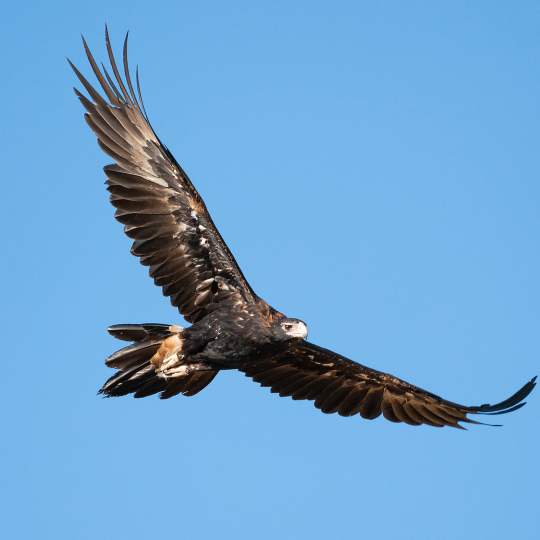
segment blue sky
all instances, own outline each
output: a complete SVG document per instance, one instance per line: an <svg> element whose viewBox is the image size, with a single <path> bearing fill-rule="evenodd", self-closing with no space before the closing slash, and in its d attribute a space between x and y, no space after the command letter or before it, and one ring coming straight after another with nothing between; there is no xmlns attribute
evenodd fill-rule
<svg viewBox="0 0 540 540"><path fill-rule="evenodd" d="M539 93L540 7L537 2L303 2L96 2L13 3L4 8L0 36L2 66L3 242L1 327L4 345L2 386L3 436L0 440L4 537L16 539L219 538L251 539L400 538L413 540L539 538L538 504L539 396L537 391L523 410L503 418L503 429L477 427L467 432L421 428L321 414L309 404L278 398L238 373L223 373L198 397L169 400L100 399L95 392L109 373L102 360L120 345L104 332L109 324L125 322L182 322L133 256L107 201L101 167L107 163L82 119L82 109L70 90L76 82L65 61L67 55L89 74L78 35L84 33L98 58L104 59L103 24L107 20L117 47L125 30L131 30L131 62L140 64L144 96L154 127L190 175L255 290L278 309L308 322L311 340L457 401L473 404L503 399L539 371L540 275Z"/></svg>

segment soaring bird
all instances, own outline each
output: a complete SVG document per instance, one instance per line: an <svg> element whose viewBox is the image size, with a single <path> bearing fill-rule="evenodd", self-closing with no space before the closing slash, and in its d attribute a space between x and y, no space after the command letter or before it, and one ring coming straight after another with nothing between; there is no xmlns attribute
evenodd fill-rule
<svg viewBox="0 0 540 540"><path fill-rule="evenodd" d="M213 222L204 202L185 172L154 131L143 103L137 69L134 87L128 63L128 34L123 45L123 77L118 68L106 28L105 39L112 75L104 65L98 66L83 37L83 43L89 63L102 91L98 92L75 66L69 62L87 95L74 89L86 112L85 117L100 146L115 162L104 167L111 203L116 209L115 216L133 242L131 251L148 268L151 277L191 326L184 328L175 324L118 324L107 329L112 336L130 343L107 358L106 365L117 370L99 390L106 396L133 395L139 398L159 393L163 400L176 395L193 396L210 384L220 370L236 369L281 396L289 396L296 400L311 400L322 412L373 419L382 414L389 421L418 425L464 427L459 423L483 423L470 418L468 414L495 415L518 410L535 385L536 376L509 398L499 403L468 406L449 401L391 375L362 365L306 340L308 330L304 322L277 311L253 291Z"/></svg>

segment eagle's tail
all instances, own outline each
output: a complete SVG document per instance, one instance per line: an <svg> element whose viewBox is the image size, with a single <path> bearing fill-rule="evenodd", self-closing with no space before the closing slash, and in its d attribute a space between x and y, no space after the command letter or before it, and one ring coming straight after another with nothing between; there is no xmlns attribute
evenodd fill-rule
<svg viewBox="0 0 540 540"><path fill-rule="evenodd" d="M132 342L131 344L117 351L106 359L106 365L119 370L107 380L99 392L109 396L121 396L133 393L136 398L148 396L159 392L162 400L180 393L187 396L195 395L209 384L219 371L203 363L188 363L183 360L182 350L183 346L183 329L175 325L153 324L123 324L109 327L108 330L111 335L119 339Z"/></svg>

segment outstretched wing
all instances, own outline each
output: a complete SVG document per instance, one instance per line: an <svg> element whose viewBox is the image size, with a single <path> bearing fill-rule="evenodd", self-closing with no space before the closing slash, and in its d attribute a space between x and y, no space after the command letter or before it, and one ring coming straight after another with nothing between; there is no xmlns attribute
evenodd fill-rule
<svg viewBox="0 0 540 540"><path fill-rule="evenodd" d="M247 282L228 248L214 225L203 201L185 173L169 151L160 141L149 122L141 96L138 73L136 79L138 98L135 94L128 66L126 34L123 48L124 80L117 67L106 28L106 44L113 77L109 75L104 65L100 71L83 37L84 46L91 67L103 91L103 97L70 61L71 66L91 99L75 90L86 111L85 119L96 135L101 148L116 161L104 168L112 204L117 208L115 218L124 224L125 233L133 240L132 253L139 257L142 264L149 266L149 274L189 322L195 322L225 302L255 302L257 297Z"/></svg>
<svg viewBox="0 0 540 540"><path fill-rule="evenodd" d="M480 423L467 417L467 414L502 414L516 410L524 405L523 400L535 386L536 376L510 398L494 405L467 406L451 402L389 374L383 373L354 362L331 351L305 341L290 342L288 349L268 359L262 359L244 364L240 369L255 381L281 396L290 396L296 400L314 400L314 405L325 413L337 413L343 416L352 416L358 414L367 419L373 419L383 414L385 418L393 422L404 422L411 425L427 424L438 427L447 426L462 428L459 422Z"/></svg>

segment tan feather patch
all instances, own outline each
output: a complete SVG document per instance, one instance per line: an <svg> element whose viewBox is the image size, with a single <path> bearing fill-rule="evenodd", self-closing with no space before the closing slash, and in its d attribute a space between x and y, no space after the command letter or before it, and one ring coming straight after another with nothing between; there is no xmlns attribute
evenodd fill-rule
<svg viewBox="0 0 540 540"><path fill-rule="evenodd" d="M157 371L161 369L164 364L170 362L171 357L177 356L178 352L182 351L183 343L183 339L181 339L180 334L175 334L165 339L164 339L156 353L151 357L150 361Z"/></svg>

